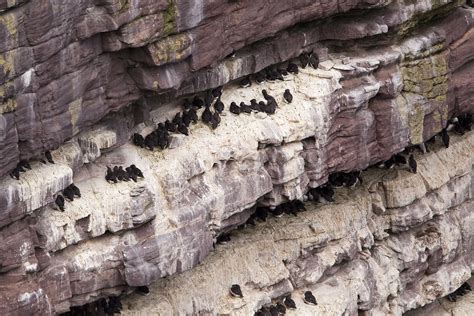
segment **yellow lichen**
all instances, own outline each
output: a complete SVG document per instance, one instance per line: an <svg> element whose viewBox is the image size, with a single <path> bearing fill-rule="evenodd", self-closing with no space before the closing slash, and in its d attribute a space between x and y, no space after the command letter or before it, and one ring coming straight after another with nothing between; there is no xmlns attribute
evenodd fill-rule
<svg viewBox="0 0 474 316"><path fill-rule="evenodd" d="M423 136L424 110L423 105L419 103L415 103L412 107L409 117L409 121L410 139L412 144L418 144L423 142Z"/></svg>

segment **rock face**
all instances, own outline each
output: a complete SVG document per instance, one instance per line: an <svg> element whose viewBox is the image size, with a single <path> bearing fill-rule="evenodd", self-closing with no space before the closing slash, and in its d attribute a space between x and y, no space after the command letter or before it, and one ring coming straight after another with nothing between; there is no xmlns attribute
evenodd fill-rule
<svg viewBox="0 0 474 316"><path fill-rule="evenodd" d="M139 300L132 296L125 303L127 311L136 312L140 309L167 314L208 312L247 314L291 291L299 307L298 314L402 313L425 305L451 292L470 277L473 266L473 186L474 132L452 137L449 149L432 146L430 154L416 155L419 173L413 174L399 168L384 172L371 168L363 173L364 184L353 190L338 190L335 204L322 206L308 205L308 211L295 218L285 217L234 233L232 242L213 251L215 237L244 223L258 205L274 206L303 196L308 189L327 183L329 173L366 169L411 145L419 144L441 131L451 117L474 112L474 10L459 1L277 1L271 5L261 1L58 1L0 1L0 203L0 315L57 314L104 297L130 291L134 287L153 283L153 297ZM145 133L180 110L181 97L223 85L226 114L215 131L200 123L193 126L188 137L174 134L171 149L153 152L133 146L128 139L134 131ZM240 89L234 80L288 60L313 49L322 61L318 69L307 68L281 81ZM227 111L229 103L261 99L264 87L280 104L275 115L257 114L235 116ZM139 166L146 176L137 182L108 183L104 179L106 165ZM66 203L65 213L54 208L55 196L73 182L81 189L82 197ZM31 159L32 170L22 173L19 181L7 176L20 159ZM247 294L242 301L228 297L227 290L231 283L240 283ZM320 303L312 308L301 302L301 290L311 289ZM51 149L55 164L41 164L39 156ZM283 104L283 90L291 89L294 103Z"/></svg>

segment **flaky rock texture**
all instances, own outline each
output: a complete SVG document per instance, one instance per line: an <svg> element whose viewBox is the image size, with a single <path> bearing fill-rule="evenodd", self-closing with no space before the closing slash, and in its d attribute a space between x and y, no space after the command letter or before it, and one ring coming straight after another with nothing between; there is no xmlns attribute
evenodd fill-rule
<svg viewBox="0 0 474 316"><path fill-rule="evenodd" d="M300 314L402 313L425 305L451 292L470 277L473 266L473 186L474 132L452 137L448 150L436 145L428 155L417 155L419 174L397 169L385 173L371 168L363 173L364 185L352 191L338 190L335 205L308 206L308 211L295 218L286 217L237 232L231 243L213 250L215 237L245 222L258 204L272 206L303 196L307 190L325 183L332 172L362 170L442 131L450 117L474 111L474 10L460 1L405 1L401 0L345 1L180 1L123 1L105 0L57 1L0 1L0 175L0 278L0 315L57 314L104 297L131 291L134 287L153 283L153 297L140 300L130 296L125 305L129 312L159 312L165 315L203 312L248 314L281 295L292 292ZM173 134L171 149L153 152L133 146L128 139L134 131L149 131L181 109L179 97L225 84L222 99L227 108L221 124L214 132L200 122L191 128L189 137ZM312 48L322 60L319 69L306 68L282 81L240 89L234 80L288 60ZM275 115L257 114L235 116L227 111L229 103L261 99L262 87L275 96L279 105ZM145 174L145 180L111 185L104 180L105 166L137 164ZM55 195L73 182L81 189L82 197L67 203L65 213L54 208ZM31 159L32 168L15 181L6 175L22 159ZM303 289L312 289L321 304L309 308L300 300ZM226 292L231 283L241 283L246 294L243 300L231 299ZM38 159L45 150L51 150L56 164L42 164ZM293 91L293 104L284 105L282 96L285 89Z"/></svg>

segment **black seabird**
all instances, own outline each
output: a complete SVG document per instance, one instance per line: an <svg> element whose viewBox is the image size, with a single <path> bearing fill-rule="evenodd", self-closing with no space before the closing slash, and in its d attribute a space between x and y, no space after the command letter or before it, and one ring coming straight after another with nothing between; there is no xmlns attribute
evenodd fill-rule
<svg viewBox="0 0 474 316"><path fill-rule="evenodd" d="M334 202L334 197L333 199L334 193L335 193L333 189L330 185L326 184L326 185L321 186L318 191L320 196L321 196L328 202Z"/></svg>
<svg viewBox="0 0 474 316"><path fill-rule="evenodd" d="M282 206L280 205L279 205L276 207L271 212L275 217L279 218L283 216L284 214L284 210Z"/></svg>
<svg viewBox="0 0 474 316"><path fill-rule="evenodd" d="M212 91L208 91L206 94L205 99L205 106L209 106L211 105L215 98L212 93Z"/></svg>
<svg viewBox="0 0 474 316"><path fill-rule="evenodd" d="M192 108L193 109L190 109L187 113L191 120L195 123L197 123L198 119L198 117L196 109Z"/></svg>
<svg viewBox="0 0 474 316"><path fill-rule="evenodd" d="M251 100L250 101L250 105L249 107L254 111L260 112L258 111L260 111L260 107L256 100L257 99L253 99Z"/></svg>
<svg viewBox="0 0 474 316"><path fill-rule="evenodd" d="M278 79L278 75L274 70L270 69L268 69L266 73L266 77L267 81L272 82Z"/></svg>
<svg viewBox="0 0 474 316"><path fill-rule="evenodd" d="M19 166L15 167L10 173L10 176L15 179L18 180L19 180L20 176L20 171L18 167Z"/></svg>
<svg viewBox="0 0 474 316"><path fill-rule="evenodd" d="M64 197L62 195L58 194L55 200L55 203L61 211L64 211L65 210L64 205Z"/></svg>
<svg viewBox="0 0 474 316"><path fill-rule="evenodd" d="M245 88L249 87L251 86L251 82L250 77L246 77L242 79L239 84L240 84L240 87Z"/></svg>
<svg viewBox="0 0 474 316"><path fill-rule="evenodd" d="M164 124L165 124L165 128L170 132L175 132L177 131L176 124L171 122L168 120L166 120Z"/></svg>
<svg viewBox="0 0 474 316"><path fill-rule="evenodd" d="M130 179L131 179L135 182L137 182L137 176L132 168L128 167L125 170Z"/></svg>
<svg viewBox="0 0 474 316"><path fill-rule="evenodd" d="M297 212L295 208L294 208L292 204L287 202L288 203L285 203L281 204L281 208L283 209L284 213L291 215L297 216Z"/></svg>
<svg viewBox="0 0 474 316"><path fill-rule="evenodd" d="M144 148L145 144L145 140L144 140L143 136L137 133L134 133L133 136L133 144L139 147Z"/></svg>
<svg viewBox="0 0 474 316"><path fill-rule="evenodd" d="M247 225L256 226L255 221L255 216L253 213L252 216L249 217L246 222Z"/></svg>
<svg viewBox="0 0 474 316"><path fill-rule="evenodd" d="M53 159L50 151L49 150L45 152L45 156L48 162L52 163L53 164L54 164L54 160Z"/></svg>
<svg viewBox="0 0 474 316"><path fill-rule="evenodd" d="M29 170L33 169L31 167L31 166L27 160L20 160L19 164L17 165L20 166L23 168L25 168Z"/></svg>
<svg viewBox="0 0 474 316"><path fill-rule="evenodd" d="M417 173L417 164L415 159L412 153L409 158L409 166L411 170L413 173Z"/></svg>
<svg viewBox="0 0 474 316"><path fill-rule="evenodd" d="M293 301L290 295L288 296L284 299L284 304L287 308L292 309L296 309L296 305L294 301L294 299Z"/></svg>
<svg viewBox="0 0 474 316"><path fill-rule="evenodd" d="M281 68L277 69L278 73L283 77L288 76L288 71L286 69L282 69Z"/></svg>
<svg viewBox="0 0 474 316"><path fill-rule="evenodd" d="M180 124L178 127L178 132L187 136L189 136L189 131L187 127L183 124Z"/></svg>
<svg viewBox="0 0 474 316"><path fill-rule="evenodd" d="M255 81L258 83L256 84L261 84L265 81L266 77L266 74L262 71L255 74Z"/></svg>
<svg viewBox="0 0 474 316"><path fill-rule="evenodd" d="M305 303L311 305L317 305L316 299L312 293L311 291L306 291L304 294L304 298L303 298Z"/></svg>
<svg viewBox="0 0 474 316"><path fill-rule="evenodd" d="M191 115L188 113L190 112L185 110L182 115L182 118L183 124L187 126L188 127L189 127L192 121Z"/></svg>
<svg viewBox="0 0 474 316"><path fill-rule="evenodd" d="M220 116L218 112L214 112L213 116L212 127L214 129L216 129L219 125L221 121L221 120Z"/></svg>
<svg viewBox="0 0 474 316"><path fill-rule="evenodd" d="M230 294L235 297L239 297L242 298L243 296L240 286L237 284L233 284L230 289Z"/></svg>
<svg viewBox="0 0 474 316"><path fill-rule="evenodd" d="M150 149L148 150L153 150L156 145L155 142L154 138L152 134L150 134L145 137L145 141L144 143L146 148Z"/></svg>
<svg viewBox="0 0 474 316"><path fill-rule="evenodd" d="M319 202L320 198L319 189L317 188L311 188L308 192L308 197L311 201L315 202Z"/></svg>
<svg viewBox="0 0 474 316"><path fill-rule="evenodd" d="M280 302L279 301L276 305L276 307L280 314L283 315L286 313L286 307Z"/></svg>
<svg viewBox="0 0 474 316"><path fill-rule="evenodd" d="M288 90L290 89L286 89L283 96L284 96L284 101L285 99L286 103L292 103L293 97L290 91Z"/></svg>
<svg viewBox="0 0 474 316"><path fill-rule="evenodd" d="M69 201L73 201L74 199L74 193L70 186L66 187L63 191L64 198L65 196Z"/></svg>
<svg viewBox="0 0 474 316"><path fill-rule="evenodd" d="M303 69L306 68L306 67L309 63L309 57L308 53L304 52L297 58L299 58L301 65L301 66Z"/></svg>
<svg viewBox="0 0 474 316"><path fill-rule="evenodd" d="M197 97L194 97L192 104L192 106L199 109L203 107L204 105L204 101L200 98L196 96Z"/></svg>
<svg viewBox="0 0 474 316"><path fill-rule="evenodd" d="M243 101L242 103L241 101L240 106L241 113L251 113L252 111L252 110L249 105L246 105Z"/></svg>
<svg viewBox="0 0 474 316"><path fill-rule="evenodd" d="M347 187L352 187L356 185L358 180L358 179L355 173L349 172L351 173L348 173L344 174L344 185Z"/></svg>
<svg viewBox="0 0 474 316"><path fill-rule="evenodd" d="M282 73L277 70L274 71L276 79L282 81L284 81L285 80L283 75L282 74Z"/></svg>
<svg viewBox="0 0 474 316"><path fill-rule="evenodd" d="M211 123L213 119L213 115L208 106L206 106L204 111L203 112L201 117L203 122L207 124L209 124Z"/></svg>
<svg viewBox="0 0 474 316"><path fill-rule="evenodd" d="M273 100L269 100L265 106L264 108L264 112L271 115L272 113L273 115L276 111L276 102Z"/></svg>
<svg viewBox="0 0 474 316"><path fill-rule="evenodd" d="M113 297L109 297L109 300L107 306L106 313L109 314L116 314L114 313L120 314L120 312L122 308L123 307L121 302L120 297L116 296L111 296Z"/></svg>
<svg viewBox="0 0 474 316"><path fill-rule="evenodd" d="M128 172L125 170L121 168L121 172L123 176L124 181L127 182L131 180L131 177L130 177Z"/></svg>
<svg viewBox="0 0 474 316"><path fill-rule="evenodd" d="M394 167L395 163L394 158L392 157L390 158L386 161L383 164L384 168L386 169L390 169Z"/></svg>
<svg viewBox="0 0 474 316"><path fill-rule="evenodd" d="M123 175L124 173L124 172L121 166L119 167L115 166L114 168L114 172L117 176L117 180L119 181L123 181L124 179Z"/></svg>
<svg viewBox="0 0 474 316"><path fill-rule="evenodd" d="M149 294L150 292L149 288L146 286L140 286L136 288L137 292L141 295L145 295L145 296Z"/></svg>
<svg viewBox="0 0 474 316"><path fill-rule="evenodd" d="M290 62L288 65L287 70L288 72L293 74L296 75L299 73L298 66L295 64Z"/></svg>
<svg viewBox="0 0 474 316"><path fill-rule="evenodd" d="M232 102L230 106L229 111L234 114L239 115L241 113L240 108L235 102Z"/></svg>
<svg viewBox="0 0 474 316"><path fill-rule="evenodd" d="M441 133L443 143L445 147L445 148L449 148L450 140L449 134L448 133L446 129L443 129Z"/></svg>
<svg viewBox="0 0 474 316"><path fill-rule="evenodd" d="M143 178L144 178L144 176L141 170L133 164L129 166L131 167L130 168L135 172L135 175L136 173L138 177Z"/></svg>
<svg viewBox="0 0 474 316"><path fill-rule="evenodd" d="M80 198L81 197L81 193L79 188L75 185L73 183L69 186L74 195L75 196Z"/></svg>
<svg viewBox="0 0 474 316"><path fill-rule="evenodd" d="M221 113L222 113L224 109L224 105L220 98L220 96L214 104L214 108L216 112Z"/></svg>
<svg viewBox="0 0 474 316"><path fill-rule="evenodd" d="M262 91L262 94L267 101L271 101L275 102L275 106L276 104L276 102L274 98L269 94L268 93L264 88Z"/></svg>
<svg viewBox="0 0 474 316"><path fill-rule="evenodd" d="M471 113L466 113L458 116L458 123L461 127L462 125L463 130L467 131L471 131L473 122L473 117Z"/></svg>
<svg viewBox="0 0 474 316"><path fill-rule="evenodd" d="M231 241L231 239L230 234L221 234L221 235L217 237L216 242L218 244L225 244Z"/></svg>
<svg viewBox="0 0 474 316"><path fill-rule="evenodd" d="M393 156L392 160L395 164L400 165L406 165L407 162L406 157L400 154L397 154Z"/></svg>
<svg viewBox="0 0 474 316"><path fill-rule="evenodd" d="M331 185L335 187L342 187L344 184L344 178L343 173L339 172L336 172L329 175L328 180Z"/></svg>
<svg viewBox="0 0 474 316"><path fill-rule="evenodd" d="M277 316L279 315L279 311L278 311L277 307L272 305L272 306L269 307L269 309L271 316Z"/></svg>
<svg viewBox="0 0 474 316"><path fill-rule="evenodd" d="M299 212L307 211L306 210L304 203L300 200L296 199L292 201L291 202L291 203L295 209Z"/></svg>
<svg viewBox="0 0 474 316"><path fill-rule="evenodd" d="M269 310L266 306L263 306L253 315L258 316L271 316L271 314Z"/></svg>
<svg viewBox="0 0 474 316"><path fill-rule="evenodd" d="M264 207L258 207L256 210L255 214L258 219L264 222L266 222L266 220L268 216L268 208Z"/></svg>
<svg viewBox="0 0 474 316"><path fill-rule="evenodd" d="M116 174L110 167L107 167L106 177L105 175L105 177L106 181L111 182L117 183L117 179Z"/></svg>
<svg viewBox="0 0 474 316"><path fill-rule="evenodd" d="M212 90L212 95L217 98L220 98L222 94L222 87L218 87Z"/></svg>
<svg viewBox="0 0 474 316"><path fill-rule="evenodd" d="M173 123L177 125L179 125L183 123L182 119L181 114L182 113L178 112L173 119L172 122Z"/></svg>
<svg viewBox="0 0 474 316"><path fill-rule="evenodd" d="M317 55L313 53L312 53L309 58L309 64L315 69L317 69L319 65L319 59Z"/></svg>
<svg viewBox="0 0 474 316"><path fill-rule="evenodd" d="M26 172L26 170L18 163L16 167L20 173Z"/></svg>
<svg viewBox="0 0 474 316"><path fill-rule="evenodd" d="M169 135L167 131L164 131L158 134L158 138L156 143L162 150L168 147L169 147L170 142Z"/></svg>
<svg viewBox="0 0 474 316"><path fill-rule="evenodd" d="M187 99L184 99L183 107L185 110L189 110L190 109L192 105L190 101L188 100L190 99L185 98Z"/></svg>

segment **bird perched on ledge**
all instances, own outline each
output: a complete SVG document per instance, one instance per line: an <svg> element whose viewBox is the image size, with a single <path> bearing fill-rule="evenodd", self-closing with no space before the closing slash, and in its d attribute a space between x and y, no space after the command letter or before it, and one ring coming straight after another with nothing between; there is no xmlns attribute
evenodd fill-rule
<svg viewBox="0 0 474 316"><path fill-rule="evenodd" d="M304 297L303 299L306 304L313 305L317 305L317 302L315 297L314 296L311 291L307 291L304 293Z"/></svg>
<svg viewBox="0 0 474 316"><path fill-rule="evenodd" d="M284 101L285 99L286 103L292 103L293 97L290 91L288 90L290 89L286 89L283 96L284 96Z"/></svg>
<svg viewBox="0 0 474 316"><path fill-rule="evenodd" d="M237 284L233 284L230 289L230 293L232 296L237 297L243 298L243 294L239 285Z"/></svg>
<svg viewBox="0 0 474 316"><path fill-rule="evenodd" d="M409 158L409 166L412 172L413 173L417 174L417 163L412 153Z"/></svg>

